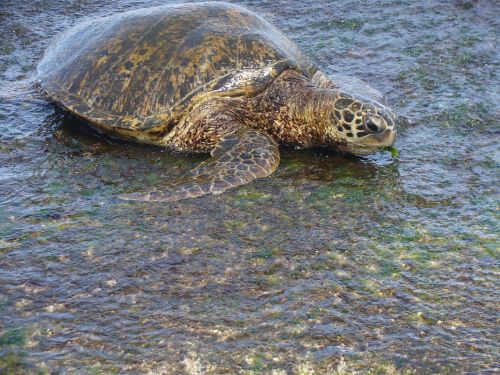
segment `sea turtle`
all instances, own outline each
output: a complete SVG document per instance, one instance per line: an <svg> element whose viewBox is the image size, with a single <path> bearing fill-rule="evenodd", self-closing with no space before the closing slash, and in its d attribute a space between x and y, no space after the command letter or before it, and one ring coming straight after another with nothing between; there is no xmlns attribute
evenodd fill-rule
<svg viewBox="0 0 500 375"><path fill-rule="evenodd" d="M243 7L221 1L171 5L129 11L80 23L62 34L50 45L38 67L39 80L43 92L53 101L98 129L113 136L187 152L210 152L211 157L179 180L155 190L121 195L121 199L145 201L172 201L211 193L220 194L226 190L272 174L280 163L278 144L300 147L328 147L344 152L363 155L393 144L395 137L394 114L384 103L382 95L359 80L338 75L331 79L321 72L297 46L276 28L258 15Z"/></svg>

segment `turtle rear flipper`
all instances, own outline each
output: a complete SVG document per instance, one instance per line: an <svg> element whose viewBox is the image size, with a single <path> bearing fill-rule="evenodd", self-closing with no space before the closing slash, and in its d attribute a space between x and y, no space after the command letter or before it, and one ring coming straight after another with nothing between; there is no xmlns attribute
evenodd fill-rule
<svg viewBox="0 0 500 375"><path fill-rule="evenodd" d="M220 194L227 190L250 182L258 178L269 176L277 169L280 159L278 145L269 135L250 128L243 128L237 132L222 138L218 145L211 152L212 157L195 168L186 176L177 182L160 190L155 189L150 191L139 193L123 194L118 197L123 200L140 201L152 201L170 202L188 198L193 198L208 194Z"/></svg>

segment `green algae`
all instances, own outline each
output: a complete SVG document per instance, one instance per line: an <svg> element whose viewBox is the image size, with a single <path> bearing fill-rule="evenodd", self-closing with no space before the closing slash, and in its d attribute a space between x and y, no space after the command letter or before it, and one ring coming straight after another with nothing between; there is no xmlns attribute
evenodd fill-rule
<svg viewBox="0 0 500 375"><path fill-rule="evenodd" d="M364 23L363 20L354 18L334 18L329 20L313 23L309 26L313 28L328 29L332 29L349 30L356 31L361 29Z"/></svg>
<svg viewBox="0 0 500 375"><path fill-rule="evenodd" d="M252 257L254 258L263 259L269 259L277 257L283 254L283 250L279 248L260 248L262 249L258 249L252 253Z"/></svg>
<svg viewBox="0 0 500 375"><path fill-rule="evenodd" d="M15 50L15 49L12 45L6 44L2 44L4 45L0 45L0 55L8 55L14 52Z"/></svg>
<svg viewBox="0 0 500 375"><path fill-rule="evenodd" d="M10 329L4 332L0 336L0 347L13 346L17 346L24 347L26 344L28 336L28 330L24 328L20 328L16 329Z"/></svg>
<svg viewBox="0 0 500 375"><path fill-rule="evenodd" d="M0 354L0 373L7 375L16 375L20 374L27 373L27 367L25 363L24 364L24 359L25 355L20 354L16 353L8 353L4 354Z"/></svg>
<svg viewBox="0 0 500 375"><path fill-rule="evenodd" d="M35 375L44 375L49 373L47 369L39 366L35 366L29 362L26 350L28 343L28 341L32 333L28 328L11 328L0 333L0 373L7 375L16 375L20 374Z"/></svg>
<svg viewBox="0 0 500 375"><path fill-rule="evenodd" d="M393 146L389 146L391 147L385 147L381 149L384 151L386 151L390 153L393 158L395 158L399 157L399 152L397 148Z"/></svg>

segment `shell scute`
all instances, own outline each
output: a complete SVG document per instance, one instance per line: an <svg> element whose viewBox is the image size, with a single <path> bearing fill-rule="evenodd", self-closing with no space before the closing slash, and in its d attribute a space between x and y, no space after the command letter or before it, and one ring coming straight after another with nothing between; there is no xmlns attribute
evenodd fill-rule
<svg viewBox="0 0 500 375"><path fill-rule="evenodd" d="M232 4L218 3L200 3L160 7L131 11L104 18L82 23L62 34L47 51L38 68L39 78L46 93L55 101L96 125L107 129L111 127L140 130L169 126L199 100L211 95L229 96L253 95L262 90L280 73L288 67L302 70L307 75L312 66L309 59L300 53L299 49L277 29L257 15L246 9Z"/></svg>

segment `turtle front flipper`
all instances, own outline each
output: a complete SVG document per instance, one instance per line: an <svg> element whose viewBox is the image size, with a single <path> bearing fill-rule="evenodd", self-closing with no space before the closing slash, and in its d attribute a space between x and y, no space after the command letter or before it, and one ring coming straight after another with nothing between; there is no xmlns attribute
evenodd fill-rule
<svg viewBox="0 0 500 375"><path fill-rule="evenodd" d="M124 200L158 202L170 202L188 198L193 198L208 194L220 194L227 190L250 182L256 179L268 176L276 170L280 161L278 145L269 135L250 128L243 128L237 132L222 138L218 145L211 152L212 157L195 168L179 181L160 190L155 189L147 192L123 194L118 197Z"/></svg>

